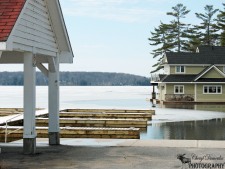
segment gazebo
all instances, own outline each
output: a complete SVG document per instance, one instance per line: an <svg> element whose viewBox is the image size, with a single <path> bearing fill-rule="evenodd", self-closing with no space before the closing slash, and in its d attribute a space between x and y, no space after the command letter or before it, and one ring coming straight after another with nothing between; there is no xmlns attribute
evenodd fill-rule
<svg viewBox="0 0 225 169"><path fill-rule="evenodd" d="M49 145L56 145L60 144L60 138L59 134L60 130L59 123L59 63L73 63L73 54L60 5L59 0L0 0L0 64L24 64L24 118L23 149L25 154L34 154L36 150L35 112L36 105L35 104L36 100L35 95L36 67L48 78L49 84L49 129Z"/></svg>

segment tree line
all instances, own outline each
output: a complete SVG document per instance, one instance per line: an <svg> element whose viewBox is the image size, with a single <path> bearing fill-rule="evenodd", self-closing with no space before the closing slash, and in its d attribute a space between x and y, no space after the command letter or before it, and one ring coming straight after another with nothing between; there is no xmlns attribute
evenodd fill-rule
<svg viewBox="0 0 225 169"><path fill-rule="evenodd" d="M97 72L60 72L60 85L63 86L148 86L150 85L149 78L141 76L134 75L122 73L117 73ZM10 85L21 86L23 85L24 77L23 72L0 72L0 85ZM48 85L48 79L40 72L36 72L36 85L42 86L47 85Z"/></svg>
<svg viewBox="0 0 225 169"><path fill-rule="evenodd" d="M155 72L161 69L162 67L160 64L162 60L163 53L168 52L195 52L196 48L201 45L206 45L225 46L225 3L222 3L223 10L218 9L214 9L213 5L206 5L204 8L204 13L195 13L195 15L201 22L197 25L191 25L193 24L183 22L184 18L191 12L182 4L180 3L173 7L172 6L172 11L165 13L173 18L169 23L160 22L160 25L150 32L151 36L147 39L150 41L150 45L157 46L152 52L153 58L158 58L157 63L153 65L154 69L151 73Z"/></svg>

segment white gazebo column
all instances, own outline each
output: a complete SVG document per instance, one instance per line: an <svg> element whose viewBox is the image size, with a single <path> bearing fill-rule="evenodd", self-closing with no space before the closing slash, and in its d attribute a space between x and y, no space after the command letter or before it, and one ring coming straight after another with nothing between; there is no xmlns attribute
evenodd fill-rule
<svg viewBox="0 0 225 169"><path fill-rule="evenodd" d="M36 150L36 139L35 120L35 111L36 103L35 99L36 89L35 90L36 82L36 74L34 58L32 53L25 53L24 56L24 123L23 142L23 150L24 154L35 154Z"/></svg>
<svg viewBox="0 0 225 169"><path fill-rule="evenodd" d="M56 58L53 63L49 63L49 72L48 76L49 84L49 106L49 144L52 145L59 145L60 143L60 135L59 116L59 63L58 58Z"/></svg>

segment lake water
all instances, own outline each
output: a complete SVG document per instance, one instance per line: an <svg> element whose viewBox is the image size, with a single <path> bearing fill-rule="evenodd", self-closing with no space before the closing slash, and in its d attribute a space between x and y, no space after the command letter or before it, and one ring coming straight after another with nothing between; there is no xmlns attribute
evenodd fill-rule
<svg viewBox="0 0 225 169"><path fill-rule="evenodd" d="M225 140L225 105L180 105L180 108L175 105L170 105L170 107L160 106L153 108L150 102L151 94L151 87L137 87L129 86L113 87L109 86L87 87L82 87L78 86L68 87L60 87L60 105L61 109L68 108L107 108L140 109L156 109L156 114L149 123L147 132L142 132L141 139L183 139L192 140L190 139L199 140ZM0 107L3 108L11 107L13 108L17 107L18 108L23 107L23 87L5 86L0 86ZM36 108L47 108L48 104L48 87L37 87L37 104Z"/></svg>

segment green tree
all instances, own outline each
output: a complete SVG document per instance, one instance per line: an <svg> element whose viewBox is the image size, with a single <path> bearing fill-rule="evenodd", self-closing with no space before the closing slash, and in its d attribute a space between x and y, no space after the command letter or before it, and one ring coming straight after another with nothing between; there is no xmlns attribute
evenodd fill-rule
<svg viewBox="0 0 225 169"><path fill-rule="evenodd" d="M199 46L200 46L201 43L200 36L194 26L192 26L188 28L187 31L187 36L188 40L187 47L186 51L189 52L196 52L196 48Z"/></svg>
<svg viewBox="0 0 225 169"><path fill-rule="evenodd" d="M220 9L215 9L214 10L213 5L206 5L204 8L205 12L204 14L202 13L195 13L196 17L203 21L199 24L201 25L197 25L196 24L195 29L199 31L198 32L201 42L202 45L215 45L217 43L218 33L217 35L218 30L215 23L216 19L215 20L214 16L219 10Z"/></svg>
<svg viewBox="0 0 225 169"><path fill-rule="evenodd" d="M220 12L217 16L217 28L220 29L221 32L219 36L220 41L220 45L223 46L225 46L225 3L222 4L224 8L222 12L222 10L218 11Z"/></svg>
<svg viewBox="0 0 225 169"><path fill-rule="evenodd" d="M190 11L191 10L187 10L186 6L180 3L173 7L172 6L173 11L171 12L167 12L167 15L173 16L175 18L174 20L170 22L170 36L172 40L173 38L172 46L174 46L175 51L179 52L184 51L186 51L188 47L187 38L187 29L189 25L182 22L181 20L186 17L186 16Z"/></svg>
<svg viewBox="0 0 225 169"><path fill-rule="evenodd" d="M151 37L147 39L151 42L149 44L153 46L157 46L159 48L153 49L151 53L153 56L153 58L158 58L158 59L157 63L152 66L156 69L151 72L151 73L155 72L163 68L160 63L161 63L162 59L163 52L164 53L170 51L173 47L171 42L172 42L169 34L170 30L169 25L165 24L161 22L158 28L154 28L154 30L155 31L151 32Z"/></svg>
<svg viewBox="0 0 225 169"><path fill-rule="evenodd" d="M168 12L167 15L170 15L176 18L169 23L170 24L165 24L161 22L160 21L160 25L151 32L151 37L147 39L150 41L150 45L158 47L152 51L153 58L158 58L157 63L152 66L152 67L156 69L150 72L152 73L156 72L162 68L161 64L163 57L164 52L175 51L181 52L182 51L187 51L188 47L187 38L188 33L187 30L188 24L185 24L181 22L182 19L186 17L186 15L191 11L186 9L186 7L182 4L178 4L174 7L172 7L173 11L172 12Z"/></svg>

